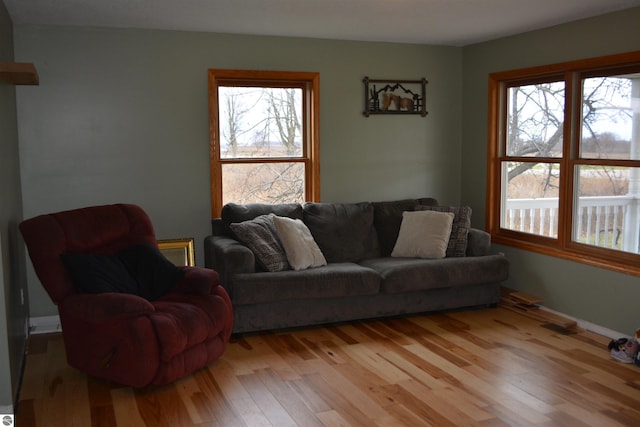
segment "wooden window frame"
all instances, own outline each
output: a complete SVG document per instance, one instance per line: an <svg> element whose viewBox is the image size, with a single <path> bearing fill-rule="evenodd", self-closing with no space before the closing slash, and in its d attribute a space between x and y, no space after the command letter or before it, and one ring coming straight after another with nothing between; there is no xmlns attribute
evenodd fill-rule
<svg viewBox="0 0 640 427"><path fill-rule="evenodd" d="M209 69L208 75L209 79L210 139L210 186L212 218L220 217L222 206L222 164L241 164L279 162L287 161L305 163L305 201L320 201L320 143L319 130L320 102L319 98L320 90L320 80L319 73L312 72L239 70ZM303 135L303 155L298 157L261 158L255 159L230 159L221 157L220 131L218 111L218 86L244 86L242 85L271 87L300 87L304 89L306 100L303 104L303 115L306 122L306 130Z"/></svg>
<svg viewBox="0 0 640 427"><path fill-rule="evenodd" d="M574 172L576 166L589 164L640 167L640 160L590 160L579 157L581 120L581 79L602 73L631 71L636 72L640 70L640 51L626 53L489 74L488 119L487 185L486 214L486 229L490 232L493 242L551 256L578 262L640 277L640 255L583 244L572 240L572 223ZM506 95L508 87L551 81L558 78L565 81L565 115L563 135L563 158L526 158L527 161L546 162L552 160L560 164L560 184L558 214L558 235L557 239L501 228L501 164L505 161L519 161L518 157L506 156L505 138L506 128L505 112L507 101Z"/></svg>

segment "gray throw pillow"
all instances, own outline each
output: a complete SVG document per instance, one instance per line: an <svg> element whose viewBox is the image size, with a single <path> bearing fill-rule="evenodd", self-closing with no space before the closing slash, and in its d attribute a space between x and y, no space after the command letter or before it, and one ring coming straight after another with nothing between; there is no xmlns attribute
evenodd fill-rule
<svg viewBox="0 0 640 427"><path fill-rule="evenodd" d="M261 215L251 220L230 224L230 228L239 240L252 250L258 263L268 271L281 271L290 269L286 254L283 247L278 239L273 219L274 215L271 214L267 215Z"/></svg>
<svg viewBox="0 0 640 427"><path fill-rule="evenodd" d="M468 235L471 224L471 217L472 211L469 206L457 207L435 206L429 206L419 205L415 207L415 211L422 210L430 210L442 212L451 212L455 214L453 222L448 246L446 252L446 257L464 257L466 253L468 241Z"/></svg>

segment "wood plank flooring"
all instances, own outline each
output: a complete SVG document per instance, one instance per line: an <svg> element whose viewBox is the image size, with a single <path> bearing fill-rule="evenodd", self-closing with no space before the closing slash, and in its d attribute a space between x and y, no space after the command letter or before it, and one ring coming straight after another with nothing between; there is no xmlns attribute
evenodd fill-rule
<svg viewBox="0 0 640 427"><path fill-rule="evenodd" d="M235 337L222 358L196 374L168 386L134 389L87 377L66 365L61 334L32 336L16 418L18 427L45 426L81 427L124 426L182 427L193 426L530 426L640 426L640 367L617 362L608 355L607 339L585 331L568 334L542 327L540 322L503 308L458 311Z"/></svg>

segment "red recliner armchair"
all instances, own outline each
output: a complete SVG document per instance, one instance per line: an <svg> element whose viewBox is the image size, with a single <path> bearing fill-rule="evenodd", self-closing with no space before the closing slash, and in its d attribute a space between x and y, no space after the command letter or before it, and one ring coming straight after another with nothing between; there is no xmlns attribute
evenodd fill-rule
<svg viewBox="0 0 640 427"><path fill-rule="evenodd" d="M149 299L134 293L114 292L90 293L79 290L77 278L64 257L68 254L86 254L112 260L128 248L147 247L151 252L158 249L153 227L147 215L139 206L124 204L91 207L38 216L24 221L19 226L36 273L53 302L58 305L68 364L92 376L135 387L165 384L190 374L220 357L226 348L233 326L232 305L214 270L196 267L173 267L177 272L175 284ZM166 274L161 278L152 270L156 267L143 265L138 269L148 278L166 279ZM86 268L93 264L81 261L80 266Z"/></svg>

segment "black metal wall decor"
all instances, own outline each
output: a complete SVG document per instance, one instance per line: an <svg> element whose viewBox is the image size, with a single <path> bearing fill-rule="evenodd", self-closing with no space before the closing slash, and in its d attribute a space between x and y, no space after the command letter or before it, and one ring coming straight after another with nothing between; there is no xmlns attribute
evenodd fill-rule
<svg viewBox="0 0 640 427"><path fill-rule="evenodd" d="M365 91L365 109L363 114L367 117L373 114L396 114L401 115L414 114L418 114L424 117L428 114L425 108L425 100L427 79L423 78L420 80L374 80L367 77L363 79Z"/></svg>

